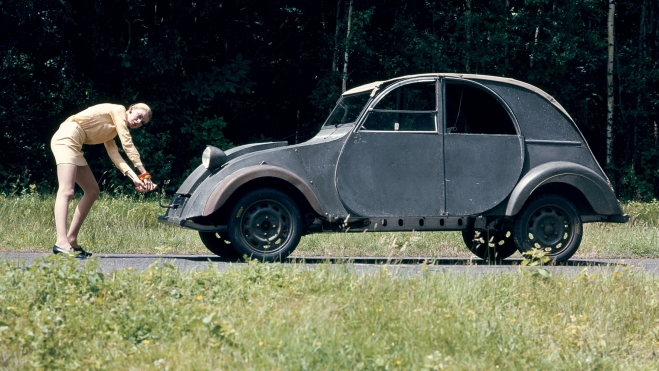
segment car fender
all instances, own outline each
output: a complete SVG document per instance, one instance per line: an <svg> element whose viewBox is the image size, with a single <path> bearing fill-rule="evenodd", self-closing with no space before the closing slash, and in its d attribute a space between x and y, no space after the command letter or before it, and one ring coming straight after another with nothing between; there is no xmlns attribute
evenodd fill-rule
<svg viewBox="0 0 659 371"><path fill-rule="evenodd" d="M257 165L244 168L233 173L222 180L213 191L207 200L202 215L207 216L214 212L224 205L231 195L244 184L252 180L260 178L276 178L287 182L300 191L315 211L321 215L323 211L321 205L313 191L306 182L293 172L280 167L269 165Z"/></svg>
<svg viewBox="0 0 659 371"><path fill-rule="evenodd" d="M559 161L555 161L542 164L530 170L518 183L511 193L506 209L505 216L515 216L522 208L534 191L543 185L554 182L559 183L565 183L575 187L581 191L596 213L603 215L621 215L623 212L612 189L605 179L589 168L575 163Z"/></svg>

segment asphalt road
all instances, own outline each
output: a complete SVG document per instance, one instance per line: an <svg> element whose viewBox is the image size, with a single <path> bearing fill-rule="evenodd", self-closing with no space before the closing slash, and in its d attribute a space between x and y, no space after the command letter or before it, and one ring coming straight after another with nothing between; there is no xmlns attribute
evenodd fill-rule
<svg viewBox="0 0 659 371"><path fill-rule="evenodd" d="M458 258L399 258L393 259L378 257L341 258L315 257L288 259L282 264L312 269L320 264L346 265L350 269L357 273L366 274L380 271L383 265L387 265L388 270L393 273L404 275L418 275L424 272L466 272L476 274L481 274L515 272L519 271L521 260L517 259L511 259L504 264L494 265L487 264L478 259ZM220 258L214 255L143 255L121 254L95 254L94 258L98 259L103 272L107 273L115 270L129 268L140 270L144 270L154 264L171 264L183 271L212 268L220 270L247 265L242 261L234 261ZM659 274L659 259L572 259L566 265L545 267L554 273L576 274L586 268L591 272L600 271L612 271L623 266L631 266L637 269L654 274ZM14 261L18 264L32 265L37 259L50 255L45 253L26 253L0 252L0 259Z"/></svg>

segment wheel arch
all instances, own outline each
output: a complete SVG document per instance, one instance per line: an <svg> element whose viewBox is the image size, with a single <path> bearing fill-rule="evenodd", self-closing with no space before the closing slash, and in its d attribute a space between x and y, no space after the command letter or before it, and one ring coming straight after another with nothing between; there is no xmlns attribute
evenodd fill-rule
<svg viewBox="0 0 659 371"><path fill-rule="evenodd" d="M208 198L203 211L203 216L207 217L215 213L222 215L224 210L229 209L242 196L255 189L268 188L276 189L285 193L295 201L302 211L306 209L311 210L321 215L323 211L321 205L313 191L305 181L291 171L279 167L268 165L260 165L242 169L230 175L219 183Z"/></svg>
<svg viewBox="0 0 659 371"><path fill-rule="evenodd" d="M578 211L583 214L621 215L623 212L613 191L606 180L590 169L582 165L568 162L555 161L543 164L532 169L520 180L512 192L507 204L505 216L516 216L531 197L543 194L556 194L564 197L574 204Z"/></svg>

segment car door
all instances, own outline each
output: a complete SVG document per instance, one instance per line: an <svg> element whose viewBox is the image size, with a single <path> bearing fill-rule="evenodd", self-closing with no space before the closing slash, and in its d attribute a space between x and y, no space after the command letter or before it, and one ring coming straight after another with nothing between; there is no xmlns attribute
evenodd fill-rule
<svg viewBox="0 0 659 371"><path fill-rule="evenodd" d="M336 185L339 196L344 205L353 215L374 217L437 216L444 212L444 197L443 140L439 128L441 112L438 102L439 84L437 78L420 78L409 81L399 82L388 87L373 101L361 123L346 141L338 160L336 174Z"/></svg>
<svg viewBox="0 0 659 371"><path fill-rule="evenodd" d="M446 195L446 212L450 215L476 215L484 212L499 204L511 193L521 174L524 159L523 140L513 115L502 100L487 88L477 83L459 79L445 79L442 90L443 94L445 131L444 142L445 177Z"/></svg>

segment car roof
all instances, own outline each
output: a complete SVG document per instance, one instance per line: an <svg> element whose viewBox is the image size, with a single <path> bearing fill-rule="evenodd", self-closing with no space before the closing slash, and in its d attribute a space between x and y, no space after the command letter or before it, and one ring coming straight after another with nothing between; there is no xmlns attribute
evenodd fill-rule
<svg viewBox="0 0 659 371"><path fill-rule="evenodd" d="M352 88L344 92L342 96L371 91L382 84L405 79L424 77L446 77L459 79L478 80L483 80L504 83L517 86L531 91L539 95L548 101L568 117L572 120L570 116L564 108L550 95L541 89L530 84L510 78L489 75L469 74L447 73L430 73L426 74L409 75L398 77L392 79L373 82Z"/></svg>

